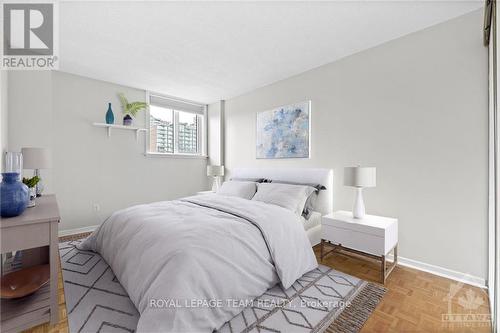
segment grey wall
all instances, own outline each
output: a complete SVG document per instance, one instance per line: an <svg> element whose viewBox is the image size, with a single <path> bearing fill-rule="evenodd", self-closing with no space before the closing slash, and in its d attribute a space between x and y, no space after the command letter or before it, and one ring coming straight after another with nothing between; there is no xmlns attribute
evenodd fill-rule
<svg viewBox="0 0 500 333"><path fill-rule="evenodd" d="M333 168L335 173L334 204L335 209L351 210L354 197L354 190L342 186L343 167L358 164L377 167L378 176L377 187L365 191L366 213L399 217L400 255L407 258L486 278L487 256L488 87L487 64L487 50L482 44L482 10L472 13L351 56L226 101L225 114L225 164L228 169L245 166L280 167L320 167ZM310 159L255 160L255 112L308 99L312 100L312 150Z"/></svg>
<svg viewBox="0 0 500 333"><path fill-rule="evenodd" d="M209 165L223 165L224 163L223 159L224 155L223 148L223 137L224 125L223 121L224 105L224 101L219 101L219 102L212 104L208 106L207 114L208 120L208 147Z"/></svg>
<svg viewBox="0 0 500 333"><path fill-rule="evenodd" d="M19 151L23 147L41 147L52 148L54 140L54 131L56 127L53 122L52 75L51 71L10 71L8 78L8 145L9 151ZM43 170L42 175L47 193L54 192L52 180L53 170ZM25 176L34 174L32 170L25 170Z"/></svg>
<svg viewBox="0 0 500 333"><path fill-rule="evenodd" d="M105 129L92 126L92 122L103 122L108 102L112 103L116 123L121 123L121 108L116 94L123 91L130 100L145 100L145 92L130 88L60 72L17 71L10 73L8 81L9 89L9 150L18 150L24 146L36 146L51 147L53 155L53 169L43 171L42 175L46 182L46 192L57 193L62 217L60 230L96 225L114 211L134 204L171 199L192 194L207 187L206 159L194 159L163 157L144 157L145 138L143 133L137 143L134 132L114 130L108 139ZM135 121L136 126L144 126L145 116L142 112Z"/></svg>
<svg viewBox="0 0 500 333"><path fill-rule="evenodd" d="M8 71L0 70L0 150L1 154L0 163L0 168L3 172L4 154L7 149L8 145L8 86L7 82L8 78Z"/></svg>

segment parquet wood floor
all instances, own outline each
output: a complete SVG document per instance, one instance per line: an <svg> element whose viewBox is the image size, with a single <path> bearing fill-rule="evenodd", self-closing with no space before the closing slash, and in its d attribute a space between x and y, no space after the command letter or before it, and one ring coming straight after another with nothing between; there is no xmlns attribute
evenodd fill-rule
<svg viewBox="0 0 500 333"><path fill-rule="evenodd" d="M360 333L408 333L412 332L427 333L439 332L454 333L491 333L491 327L489 322L473 322L468 324L462 320L452 323L443 320L442 316L449 313L458 314L490 314L486 290L468 285L461 285L455 281L417 270L401 266L397 266L388 278L385 286L388 290L384 297L364 326ZM319 246L315 250L319 262L330 267L365 280L378 283L380 279L380 265L378 261L354 254L332 253L320 261ZM451 289L452 294L457 289L456 293L448 303Z"/></svg>

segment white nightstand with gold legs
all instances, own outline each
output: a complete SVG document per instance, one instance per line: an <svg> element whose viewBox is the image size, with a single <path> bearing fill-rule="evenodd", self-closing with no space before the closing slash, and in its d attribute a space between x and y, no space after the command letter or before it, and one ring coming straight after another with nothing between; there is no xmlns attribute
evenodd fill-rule
<svg viewBox="0 0 500 333"><path fill-rule="evenodd" d="M321 259L330 253L335 251L342 250L370 257L381 261L381 281L384 285L387 278L397 264L398 228L398 220L394 218L385 217L370 215L365 215L363 219L357 219L353 218L352 213L345 211L338 211L322 217ZM394 250L394 260L388 267L386 261L387 255ZM324 246L330 243L334 248L325 253Z"/></svg>

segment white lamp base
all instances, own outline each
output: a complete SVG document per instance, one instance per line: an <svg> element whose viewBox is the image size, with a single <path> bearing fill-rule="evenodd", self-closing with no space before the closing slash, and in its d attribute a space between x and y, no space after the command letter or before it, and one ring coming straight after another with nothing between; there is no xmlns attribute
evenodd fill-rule
<svg viewBox="0 0 500 333"><path fill-rule="evenodd" d="M353 210L353 217L358 219L362 219L365 215L365 207L362 194L362 187L357 187L356 190L356 196L354 205Z"/></svg>
<svg viewBox="0 0 500 333"><path fill-rule="evenodd" d="M43 182L40 176L40 169L35 169L34 174L34 175L39 177L40 179L38 183L36 184L35 189L36 193L36 197L41 197L44 187Z"/></svg>
<svg viewBox="0 0 500 333"><path fill-rule="evenodd" d="M212 190L213 192L217 192L218 188L219 190L220 185L220 181L218 176L214 176L213 179Z"/></svg>

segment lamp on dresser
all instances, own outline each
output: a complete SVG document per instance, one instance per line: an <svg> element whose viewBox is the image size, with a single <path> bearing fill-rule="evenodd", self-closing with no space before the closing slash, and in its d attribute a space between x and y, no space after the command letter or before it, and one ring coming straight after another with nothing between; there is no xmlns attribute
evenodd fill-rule
<svg viewBox="0 0 500 333"><path fill-rule="evenodd" d="M362 193L363 188L368 187L376 187L376 167L363 167L359 166L353 167L344 167L344 185L354 187L356 188L356 196L354 205L353 210L353 217L358 219L362 219L365 215L365 207L363 198Z"/></svg>
<svg viewBox="0 0 500 333"><path fill-rule="evenodd" d="M45 148L27 147L21 149L23 159L23 169L30 169L34 170L34 175L40 177L40 169L51 169L51 154L49 150ZM43 189L43 184L40 180L36 186L36 196L39 197L42 195Z"/></svg>
<svg viewBox="0 0 500 333"><path fill-rule="evenodd" d="M224 176L224 166L222 165L208 165L207 168L207 176L212 177L213 177L213 181L212 190L214 192L216 192L220 186L220 177Z"/></svg>

